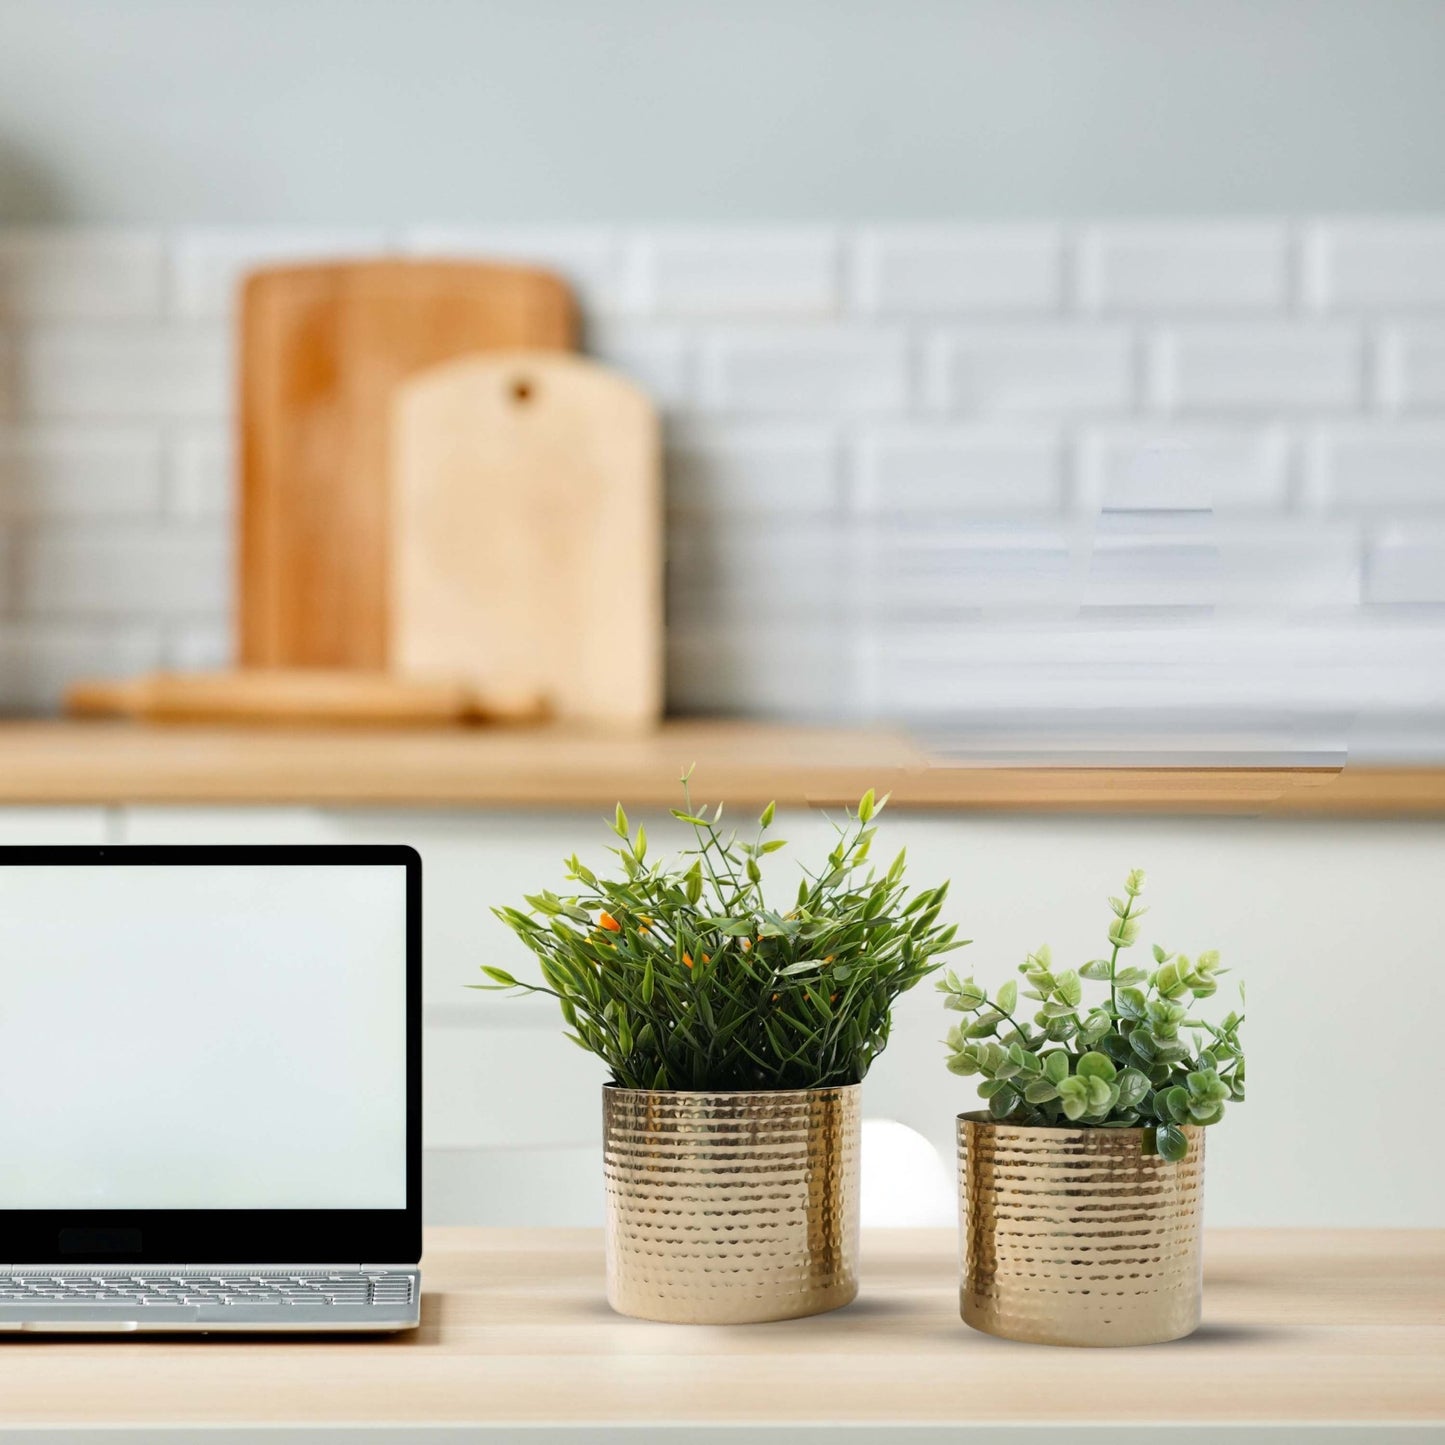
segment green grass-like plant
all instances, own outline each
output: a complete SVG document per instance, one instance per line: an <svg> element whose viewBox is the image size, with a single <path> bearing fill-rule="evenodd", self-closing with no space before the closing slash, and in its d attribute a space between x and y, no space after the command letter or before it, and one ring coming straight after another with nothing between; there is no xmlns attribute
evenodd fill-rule
<svg viewBox="0 0 1445 1445"><path fill-rule="evenodd" d="M1111 898L1110 957L1092 960L1077 970L1055 971L1047 945L1029 956L1019 968L1024 980L1023 996L1037 1004L1030 1023L1019 1021L1019 981L1010 979L991 996L971 978L961 980L952 970L937 982L947 1007L969 1016L947 1034L948 1066L955 1074L984 1077L978 1089L993 1119L1019 1124L1051 1126L1143 1127L1145 1151L1175 1161L1188 1155L1188 1140L1180 1125L1212 1125L1222 1117L1226 1102L1245 1099L1245 1062L1238 1035L1244 1016L1231 1010L1218 1025L1190 1015L1193 1002L1213 996L1221 970L1217 952L1202 953L1194 959L1153 946L1154 970L1118 966L1120 952L1136 943L1143 908L1137 905L1145 874L1137 869L1128 876L1124 898ZM1108 997L1088 1008L1083 1003L1084 979L1108 984Z"/></svg>
<svg viewBox="0 0 1445 1445"><path fill-rule="evenodd" d="M497 967L483 966L488 988L547 994L557 999L571 1039L606 1062L617 1085L630 1088L703 1091L800 1089L857 1083L888 1041L892 1000L938 968L937 956L959 945L954 927L937 922L948 884L908 895L904 852L880 875L865 869L883 804L870 789L838 828L838 842L815 873L805 868L791 907L772 908L764 897L760 860L786 844L766 834L775 814L772 803L763 811L751 843L720 832L723 807L694 809L684 775L684 807L672 813L693 828L696 844L675 861L650 861L644 828L633 834L620 803L613 824L622 876L603 879L574 856L567 860L567 880L581 886L572 896L545 891L525 898L530 912L505 906L492 910L537 956L544 983L530 984Z"/></svg>

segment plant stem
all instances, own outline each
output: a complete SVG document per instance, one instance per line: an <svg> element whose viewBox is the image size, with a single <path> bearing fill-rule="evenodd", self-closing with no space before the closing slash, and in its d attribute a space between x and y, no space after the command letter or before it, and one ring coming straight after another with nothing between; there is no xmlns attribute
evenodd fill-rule
<svg viewBox="0 0 1445 1445"><path fill-rule="evenodd" d="M1117 1006L1116 969L1117 959L1122 945L1115 942L1111 956L1109 970L1110 996L1110 1010L1114 1019L1118 1019ZM1120 925L1128 921L1134 900L1134 895L1129 895L1124 912L1119 918Z"/></svg>

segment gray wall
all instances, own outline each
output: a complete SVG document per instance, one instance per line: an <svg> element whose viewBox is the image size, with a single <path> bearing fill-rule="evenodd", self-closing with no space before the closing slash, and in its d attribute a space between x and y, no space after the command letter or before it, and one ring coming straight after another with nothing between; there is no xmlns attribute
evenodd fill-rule
<svg viewBox="0 0 1445 1445"><path fill-rule="evenodd" d="M160 223L602 219L753 220L1441 209L1445 204L1439 137L1445 133L1445 6L1438 0L739 0L708 5L638 0L0 0L0 220Z"/></svg>

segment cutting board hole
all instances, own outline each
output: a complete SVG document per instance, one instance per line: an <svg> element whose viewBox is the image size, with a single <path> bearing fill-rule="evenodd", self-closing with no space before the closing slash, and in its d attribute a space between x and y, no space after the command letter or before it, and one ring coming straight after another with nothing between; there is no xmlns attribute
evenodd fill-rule
<svg viewBox="0 0 1445 1445"><path fill-rule="evenodd" d="M534 398L535 390L532 381L526 378L520 377L514 379L511 384L511 394L514 401L518 404L527 404Z"/></svg>

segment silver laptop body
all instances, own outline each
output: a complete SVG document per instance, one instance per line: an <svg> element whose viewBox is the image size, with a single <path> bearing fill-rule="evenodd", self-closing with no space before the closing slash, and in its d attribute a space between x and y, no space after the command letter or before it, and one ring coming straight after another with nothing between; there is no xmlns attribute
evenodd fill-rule
<svg viewBox="0 0 1445 1445"><path fill-rule="evenodd" d="M101 1334L147 1332L397 1331L417 1327L420 1316L420 858L406 846L109 848L0 848L0 1261L1 1332Z"/></svg>

